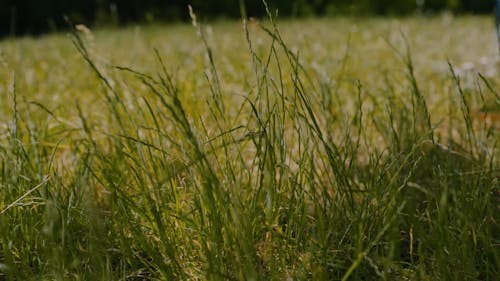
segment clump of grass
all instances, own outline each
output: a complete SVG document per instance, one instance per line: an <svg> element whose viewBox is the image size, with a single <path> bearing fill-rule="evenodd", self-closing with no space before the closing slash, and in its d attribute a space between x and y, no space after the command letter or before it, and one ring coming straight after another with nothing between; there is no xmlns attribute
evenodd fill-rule
<svg viewBox="0 0 500 281"><path fill-rule="evenodd" d="M407 96L397 98L389 91L377 97L362 81L339 79L335 87L307 69L299 53L288 47L280 32L275 15L267 7L270 21L260 27L271 40L264 52L256 52L244 17L244 31L253 74L251 88L238 104L229 103L234 97L226 91L217 69L217 54L211 49L201 25L197 25L207 57L206 79L209 91L203 112L194 113L189 110L184 93L158 50L154 52L160 71L155 74L144 73L125 66L108 68L97 62L78 33L73 34L74 45L104 86L99 90L106 105L101 123L90 117L92 113L76 104L78 129L70 127L46 105L19 100L17 91L12 88L13 116L7 140L0 143L0 279L155 280L301 280L418 279L422 280L493 279L500 274L498 208L499 198L498 131L483 134L471 121L471 98L480 93L463 91L458 75L449 67L456 97L449 103L460 108L462 121L452 122L445 128L431 117L425 94L421 92L409 49L401 55L407 74ZM128 96L114 81L121 78L139 80L143 88ZM33 119L30 115L31 108L39 108L59 125L49 127L47 120ZM498 97L492 85L482 76L477 92L485 86ZM396 82L389 77L386 82L388 90ZM344 98L338 85L350 90ZM462 137L455 139L449 130L458 131Z"/></svg>

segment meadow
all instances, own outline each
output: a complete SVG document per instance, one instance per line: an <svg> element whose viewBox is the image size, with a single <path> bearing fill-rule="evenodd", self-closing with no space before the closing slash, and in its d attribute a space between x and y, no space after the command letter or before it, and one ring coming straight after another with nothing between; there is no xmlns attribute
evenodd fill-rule
<svg viewBox="0 0 500 281"><path fill-rule="evenodd" d="M221 21L208 24L147 25L91 30L79 24L71 34L58 33L37 37L0 40L0 280L496 280L500 274L500 152L500 81L498 50L492 17L442 15L431 17L393 18L338 18L330 19Z"/></svg>

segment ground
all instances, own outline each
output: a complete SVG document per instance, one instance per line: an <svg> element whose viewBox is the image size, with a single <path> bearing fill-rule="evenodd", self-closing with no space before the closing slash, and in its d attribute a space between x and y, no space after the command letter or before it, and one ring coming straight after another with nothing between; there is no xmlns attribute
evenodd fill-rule
<svg viewBox="0 0 500 281"><path fill-rule="evenodd" d="M498 213L499 195L499 142L498 45L492 17L442 15L431 17L393 18L351 18L217 22L193 26L188 24L136 26L92 30L79 24L73 34L57 33L36 38L21 38L0 40L0 270L0 279L115 280L231 279L252 280L421 279L425 280L494 279L500 266Z"/></svg>

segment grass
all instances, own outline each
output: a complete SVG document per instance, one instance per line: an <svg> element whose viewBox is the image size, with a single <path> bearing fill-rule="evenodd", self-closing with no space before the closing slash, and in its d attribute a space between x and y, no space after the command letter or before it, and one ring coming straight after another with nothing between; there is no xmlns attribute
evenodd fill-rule
<svg viewBox="0 0 500 281"><path fill-rule="evenodd" d="M310 20L276 23L276 19L244 25L234 22L216 23L211 26L147 26L94 32L81 27L72 36L51 35L40 38L7 39L0 43L1 57L0 156L0 280L477 280L495 280L500 274L498 124L493 121L500 104L493 26L489 19L479 17L441 18Z"/></svg>

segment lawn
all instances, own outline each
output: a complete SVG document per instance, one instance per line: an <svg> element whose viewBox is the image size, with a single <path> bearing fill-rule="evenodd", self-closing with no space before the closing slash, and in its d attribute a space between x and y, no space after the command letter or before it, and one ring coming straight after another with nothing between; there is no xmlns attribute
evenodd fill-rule
<svg viewBox="0 0 500 281"><path fill-rule="evenodd" d="M500 81L498 50L492 17L442 15L431 17L395 18L339 18L331 19L222 21L205 24L148 25L92 30L78 24L72 33L0 40L0 280L482 280L494 280L500 276L500 151Z"/></svg>

